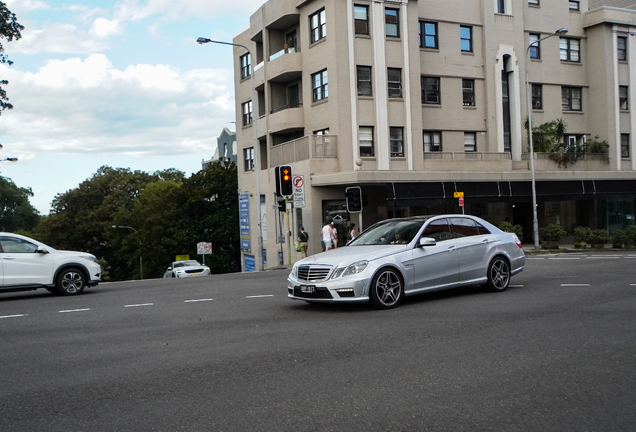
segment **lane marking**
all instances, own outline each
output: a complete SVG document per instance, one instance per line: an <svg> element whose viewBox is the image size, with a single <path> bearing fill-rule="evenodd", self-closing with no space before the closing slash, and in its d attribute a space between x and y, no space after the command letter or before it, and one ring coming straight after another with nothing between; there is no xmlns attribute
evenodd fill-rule
<svg viewBox="0 0 636 432"><path fill-rule="evenodd" d="M590 286L590 284L580 284L575 283L571 284L561 284L562 287L575 287L586 286Z"/></svg>
<svg viewBox="0 0 636 432"><path fill-rule="evenodd" d="M522 287L525 285L509 285L509 287L517 288L518 287Z"/></svg>
<svg viewBox="0 0 636 432"><path fill-rule="evenodd" d="M4 316L0 316L0 319L7 318L23 317L27 315L25 314L17 314L15 315L10 315Z"/></svg>
<svg viewBox="0 0 636 432"><path fill-rule="evenodd" d="M125 305L124 307L136 307L147 306L151 306L155 304L153 303L146 303L144 304L139 304Z"/></svg>
<svg viewBox="0 0 636 432"><path fill-rule="evenodd" d="M199 299L187 300L183 301L186 303L195 302L203 302L210 301L214 300L210 298L208 299Z"/></svg>
<svg viewBox="0 0 636 432"><path fill-rule="evenodd" d="M527 258L530 260L543 260L546 258Z"/></svg>
<svg viewBox="0 0 636 432"><path fill-rule="evenodd" d="M630 286L636 286L636 284L630 284Z"/></svg>
<svg viewBox="0 0 636 432"><path fill-rule="evenodd" d="M547 259L554 260L578 260L581 258L579 257L555 257L553 258L549 258Z"/></svg>
<svg viewBox="0 0 636 432"><path fill-rule="evenodd" d="M618 259L621 257L619 256L614 256L610 255L606 256L602 256L598 255L600 256L589 256L585 258L588 259Z"/></svg>
<svg viewBox="0 0 636 432"><path fill-rule="evenodd" d="M89 311L92 309L88 308L86 308L84 309L66 310L59 311L59 313L79 312L85 311Z"/></svg>
<svg viewBox="0 0 636 432"><path fill-rule="evenodd" d="M246 296L247 299L252 298L258 298L269 297L273 297L273 295L258 295L254 296Z"/></svg>

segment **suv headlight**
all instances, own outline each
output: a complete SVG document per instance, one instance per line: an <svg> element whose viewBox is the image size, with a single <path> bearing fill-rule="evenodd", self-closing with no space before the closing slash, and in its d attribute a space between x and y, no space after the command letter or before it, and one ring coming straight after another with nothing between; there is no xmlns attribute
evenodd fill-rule
<svg viewBox="0 0 636 432"><path fill-rule="evenodd" d="M81 258L94 262L94 263L99 264L99 262L95 256L90 255L88 256L80 256Z"/></svg>
<svg viewBox="0 0 636 432"><path fill-rule="evenodd" d="M359 261L352 264L346 267L337 268L333 273L332 278L333 279L340 277L345 277L357 274L361 272L365 269L368 264L368 261L364 260L363 261Z"/></svg>

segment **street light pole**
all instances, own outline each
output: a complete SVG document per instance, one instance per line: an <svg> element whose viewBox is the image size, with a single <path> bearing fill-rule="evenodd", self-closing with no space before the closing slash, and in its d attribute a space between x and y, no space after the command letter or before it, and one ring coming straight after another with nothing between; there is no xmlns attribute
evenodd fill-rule
<svg viewBox="0 0 636 432"><path fill-rule="evenodd" d="M141 248L142 244L141 238L139 239L140 249L140 280L144 279L143 278L143 271L142 256L142 252ZM134 231L135 233L139 232L135 229L129 226L123 226L113 225L112 228L117 228L130 229Z"/></svg>
<svg viewBox="0 0 636 432"><path fill-rule="evenodd" d="M526 62L525 73L526 88L527 94L528 128L529 147L530 157L531 180L532 192L533 222L533 232L534 250L540 250L538 226L536 189L535 178L534 156L533 145L532 122L532 102L531 87L528 76L529 64L530 64L529 51L532 46L537 46L538 43L553 36L566 34L569 30L565 28L559 28L556 32L531 43L527 47L525 55Z"/></svg>
<svg viewBox="0 0 636 432"><path fill-rule="evenodd" d="M262 226L260 182L261 159L260 158L260 146L258 140L257 126L258 114L257 115L258 102L255 88L254 69L252 66L254 59L249 49L244 45L220 41L211 40L211 39L200 37L196 40L199 44L212 43L235 46L245 49L250 57L250 71L252 91L252 119L254 134L254 155L255 161L254 165L255 175L256 199L256 209L258 220L258 237L257 241L258 247L255 270L259 271L263 270L263 245Z"/></svg>

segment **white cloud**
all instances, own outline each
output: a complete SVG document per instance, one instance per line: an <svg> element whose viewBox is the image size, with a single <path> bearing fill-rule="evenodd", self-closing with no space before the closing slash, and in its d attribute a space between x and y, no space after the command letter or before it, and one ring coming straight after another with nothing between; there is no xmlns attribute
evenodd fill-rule
<svg viewBox="0 0 636 432"><path fill-rule="evenodd" d="M119 21L115 20L108 20L104 18L98 18L93 22L92 32L101 37L105 37L111 35L117 34L121 34L122 32Z"/></svg>
<svg viewBox="0 0 636 432"><path fill-rule="evenodd" d="M98 52L107 48L108 46L104 41L94 36L88 32L78 29L75 25L68 23L53 23L45 27L38 29L29 29L22 32L22 38L11 45L11 51L13 52L31 55L41 53L67 53L88 54Z"/></svg>
<svg viewBox="0 0 636 432"><path fill-rule="evenodd" d="M43 1L37 0L4 0L9 10L10 10L17 15L19 20L19 13L37 10L45 10L50 9L49 5Z"/></svg>

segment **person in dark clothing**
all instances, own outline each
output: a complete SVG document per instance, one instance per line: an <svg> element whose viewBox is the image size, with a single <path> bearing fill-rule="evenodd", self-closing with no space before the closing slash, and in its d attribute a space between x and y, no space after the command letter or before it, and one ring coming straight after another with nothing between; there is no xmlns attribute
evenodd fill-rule
<svg viewBox="0 0 636 432"><path fill-rule="evenodd" d="M300 249L301 255L302 253L302 258L306 258L308 255L307 256L308 241L309 237L307 233L305 232L304 227L301 227L299 233L298 238Z"/></svg>

